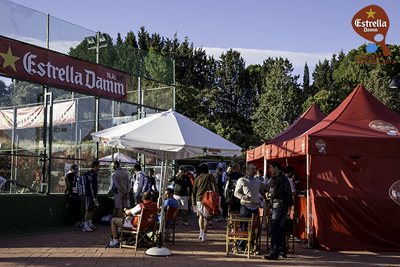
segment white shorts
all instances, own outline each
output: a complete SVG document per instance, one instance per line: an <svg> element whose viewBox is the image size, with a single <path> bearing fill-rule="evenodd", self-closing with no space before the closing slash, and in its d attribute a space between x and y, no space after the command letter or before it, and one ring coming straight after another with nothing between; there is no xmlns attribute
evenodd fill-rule
<svg viewBox="0 0 400 267"><path fill-rule="evenodd" d="M203 205L202 202L197 202L197 215L199 216L201 215L206 218L211 218L212 216Z"/></svg>
<svg viewBox="0 0 400 267"><path fill-rule="evenodd" d="M123 227L131 228L135 227L132 225L132 221L133 217L129 216L126 218L124 218L123 225Z"/></svg>
<svg viewBox="0 0 400 267"><path fill-rule="evenodd" d="M174 195L173 197L176 199L179 204L179 209L184 210L188 210L188 197L186 196L182 196Z"/></svg>

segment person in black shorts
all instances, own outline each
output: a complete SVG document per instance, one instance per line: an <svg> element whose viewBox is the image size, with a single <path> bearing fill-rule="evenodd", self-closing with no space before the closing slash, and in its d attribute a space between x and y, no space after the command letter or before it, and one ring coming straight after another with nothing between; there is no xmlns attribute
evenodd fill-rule
<svg viewBox="0 0 400 267"><path fill-rule="evenodd" d="M84 175L86 176L86 206L85 221L85 225L83 229L83 232L92 232L98 229L92 224L92 220L95 208L98 204L97 198L98 182L97 174L100 168L100 162L96 160L94 162L93 160L92 165L91 164L92 169L87 171Z"/></svg>

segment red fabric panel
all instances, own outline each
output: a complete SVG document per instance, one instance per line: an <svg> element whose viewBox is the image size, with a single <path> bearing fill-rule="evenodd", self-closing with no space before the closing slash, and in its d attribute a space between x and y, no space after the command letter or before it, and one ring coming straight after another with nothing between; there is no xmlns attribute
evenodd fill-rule
<svg viewBox="0 0 400 267"><path fill-rule="evenodd" d="M268 140L267 144L274 143L281 143L288 140L295 138L301 135L307 131L325 118L325 116L319 108L314 104L312 104L307 111L302 114L298 119L285 130L269 141Z"/></svg>
<svg viewBox="0 0 400 267"><path fill-rule="evenodd" d="M311 189L313 222L315 229L315 235L319 244L325 249L334 250L360 250L383 251L400 251L400 205L390 198L389 190L394 183L400 179L400 158L379 158L365 157L354 160L349 157L329 156L312 156L311 171Z"/></svg>
<svg viewBox="0 0 400 267"><path fill-rule="evenodd" d="M295 197L295 210L297 213L298 221L296 229L296 237L297 237L304 240L308 238L307 235L307 228L306 230L307 224L307 206L306 208L307 198L305 197Z"/></svg>
<svg viewBox="0 0 400 267"><path fill-rule="evenodd" d="M246 162L248 162L254 160L254 150L255 149L246 151Z"/></svg>

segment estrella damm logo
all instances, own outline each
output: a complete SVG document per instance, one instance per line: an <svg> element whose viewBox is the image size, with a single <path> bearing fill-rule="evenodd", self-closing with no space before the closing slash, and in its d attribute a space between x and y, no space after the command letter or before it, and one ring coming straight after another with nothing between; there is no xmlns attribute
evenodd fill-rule
<svg viewBox="0 0 400 267"><path fill-rule="evenodd" d="M383 51L383 55L386 57L390 55L390 49L386 45L385 41L388 30L390 25L388 16L384 10L380 7L376 5L370 5L362 9L353 17L352 22L353 29L362 37L374 43L367 45L367 52L374 53L377 49L377 43L381 46Z"/></svg>

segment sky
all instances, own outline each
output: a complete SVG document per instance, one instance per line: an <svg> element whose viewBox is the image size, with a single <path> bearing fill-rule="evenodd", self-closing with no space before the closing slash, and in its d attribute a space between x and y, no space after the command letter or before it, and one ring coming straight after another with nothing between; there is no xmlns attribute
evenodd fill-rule
<svg viewBox="0 0 400 267"><path fill-rule="evenodd" d="M161 1L157 0L142 1L124 0L113 1L95 0L14 0L13 2L88 29L107 33L115 40L118 32L124 38L129 30L137 33L142 25L150 33L157 33L164 37L173 38L175 33L181 42L187 36L195 47L203 47L208 54L218 58L222 53L231 48L240 52L245 61L247 66L251 64L260 64L269 57L279 57L288 58L294 66L294 74L303 74L304 65L307 61L311 73L318 61L331 58L333 54L337 54L341 51L347 53L363 44L370 42L360 36L353 30L351 22L354 15L361 9L372 4L377 5L384 9L389 17L390 25L386 38L386 44L400 44L400 37L398 33L400 29L400 1L386 0L375 1L347 0L326 1L316 0L288 0L284 1L260 0L233 0L229 1L207 0L200 1L180 0Z"/></svg>

